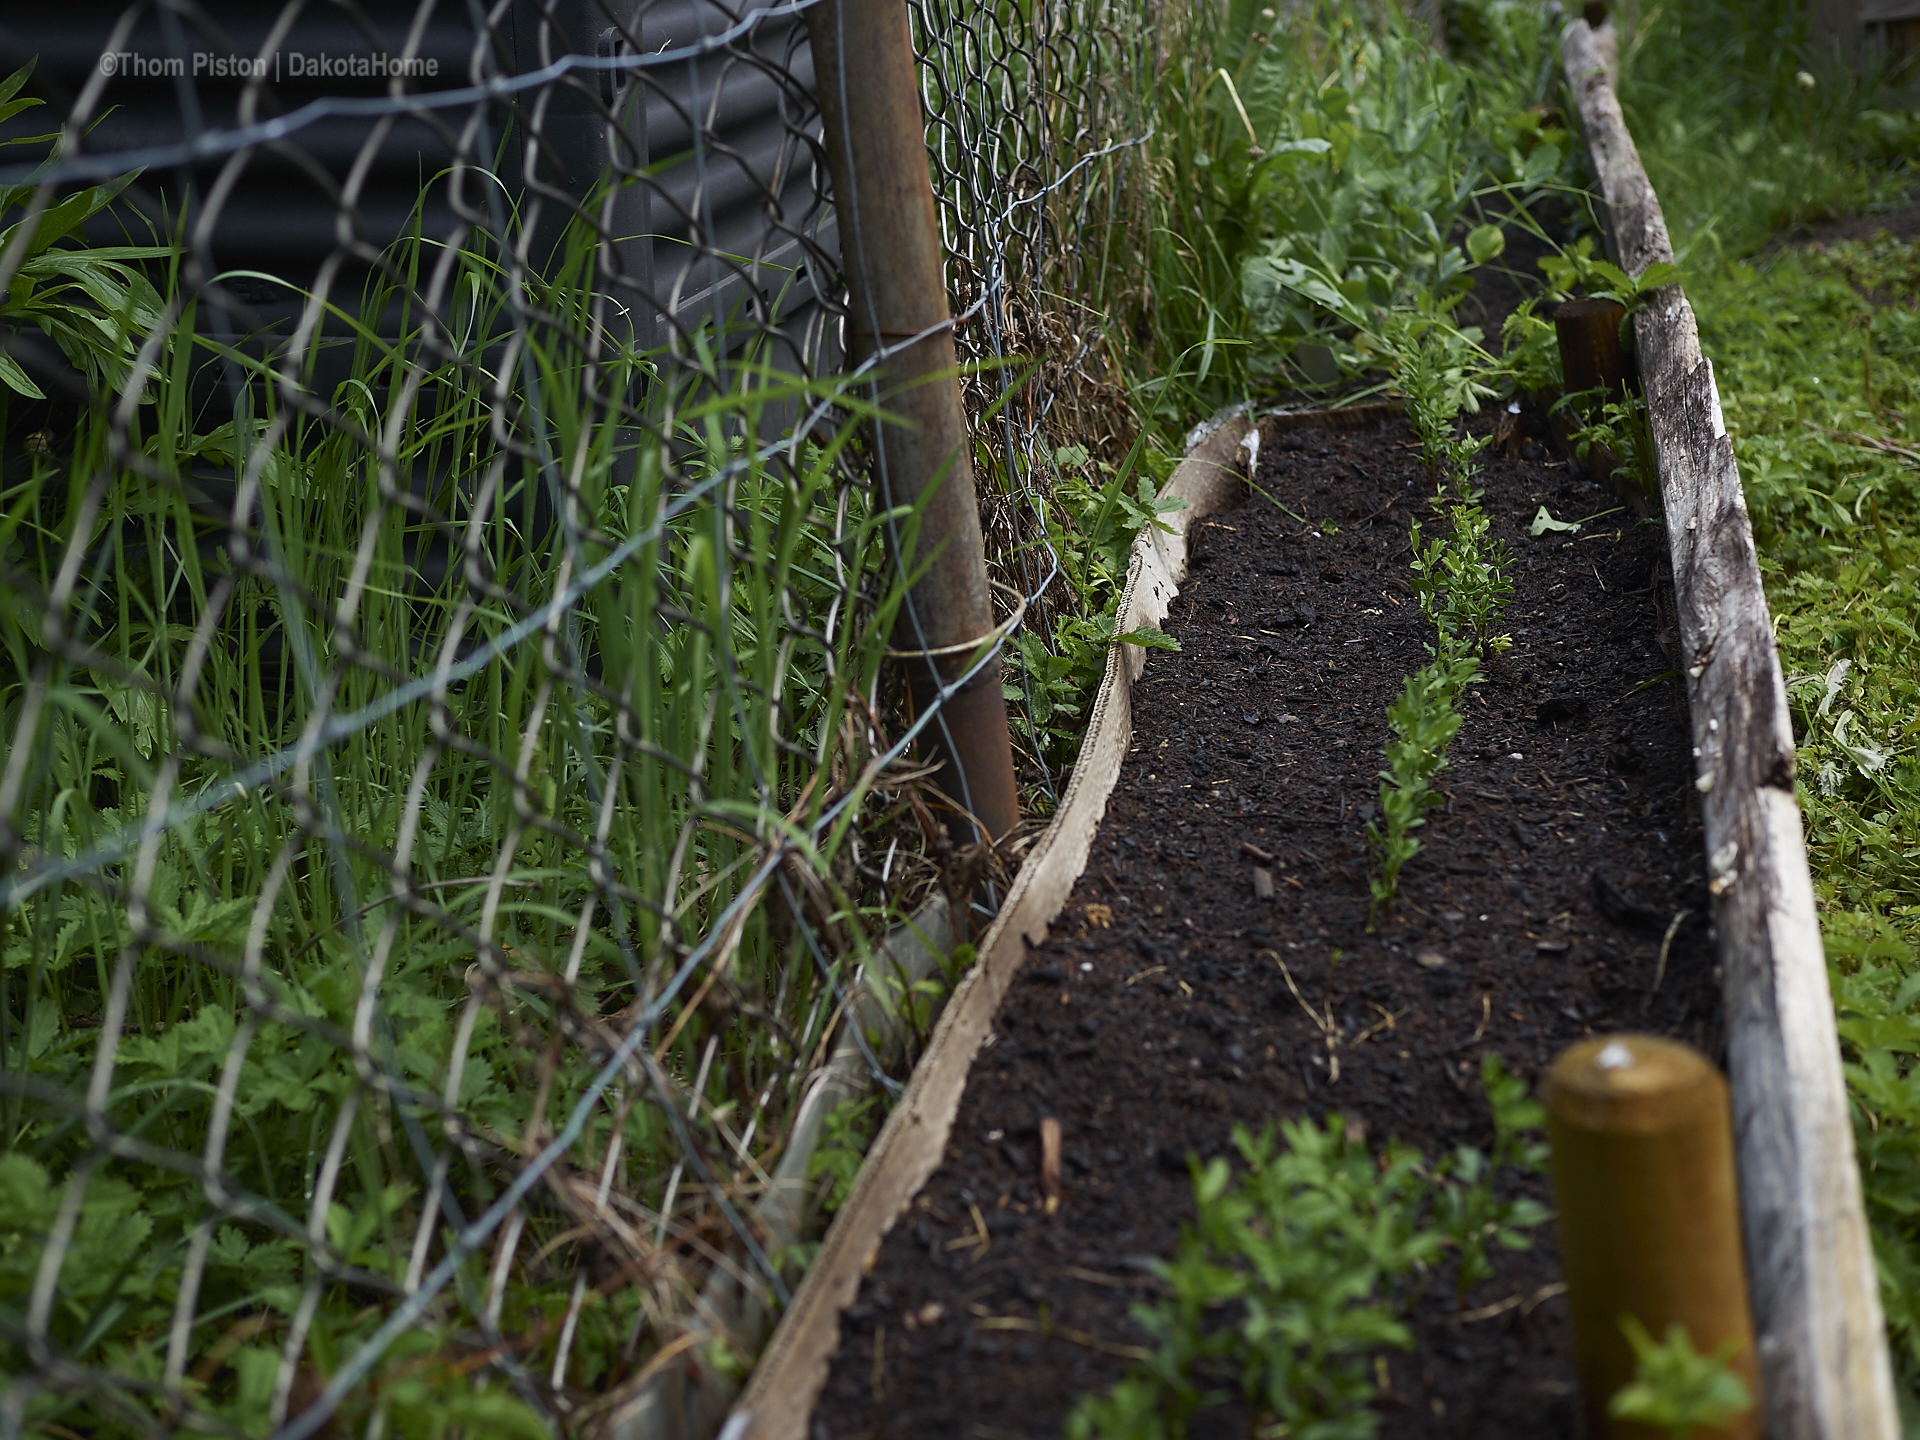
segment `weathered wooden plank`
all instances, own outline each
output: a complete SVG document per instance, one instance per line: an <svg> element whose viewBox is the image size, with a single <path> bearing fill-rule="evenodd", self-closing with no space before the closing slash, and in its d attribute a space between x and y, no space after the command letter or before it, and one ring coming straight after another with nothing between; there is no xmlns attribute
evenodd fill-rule
<svg viewBox="0 0 1920 1440"><path fill-rule="evenodd" d="M998 917L980 943L978 961L949 1000L905 1092L881 1129L816 1258L721 1433L721 1440L807 1440L809 1418L839 1340L839 1320L886 1233L940 1162L974 1057L987 1037L994 1014L1029 945L1041 943L1082 871L1131 738L1131 688L1142 672L1147 653L1138 647L1115 644L1089 722L1087 736L1059 811L1017 876ZM1163 622L1186 569L1186 534L1192 522L1231 503L1258 448L1257 431L1246 413L1233 413L1196 439L1164 492L1187 503L1167 517L1172 532L1150 529L1137 539L1119 614L1120 630Z"/></svg>
<svg viewBox="0 0 1920 1440"><path fill-rule="evenodd" d="M1824 959L1794 786L1795 753L1788 707L1745 502L1710 363L1701 353L1694 314L1679 285L1659 289L1633 320L1667 523L1724 992L1742 1208L1768 1434L1774 1440L1900 1440L1888 1354ZM1616 261L1634 275L1673 256L1666 226L1585 22L1574 22L1563 37L1563 56L1599 180Z"/></svg>

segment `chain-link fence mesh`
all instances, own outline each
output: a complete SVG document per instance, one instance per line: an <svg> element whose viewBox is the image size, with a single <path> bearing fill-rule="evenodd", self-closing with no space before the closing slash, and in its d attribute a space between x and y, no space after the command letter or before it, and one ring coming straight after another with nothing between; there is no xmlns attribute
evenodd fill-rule
<svg viewBox="0 0 1920 1440"><path fill-rule="evenodd" d="M748 1365L700 1295L715 1275L777 1307L805 1255L759 1217L863 961L930 894L978 907L972 869L928 809L886 650L903 589L865 466L862 389L844 373L846 307L802 2L745 10L717 0L592 0L101 7L84 1L0 24L0 511L1 941L0 1434L587 1434L676 1355ZM1085 296L1122 288L1108 275L1153 63L1147 20L1086 0L1048 7L925 2L913 14L992 571L1042 651L1063 598L1042 511L1055 446L1125 442L1129 416ZM845 1171L871 1118L845 1108L822 1124L801 1178ZM1042 810L1054 776L1031 752L1023 775Z"/></svg>

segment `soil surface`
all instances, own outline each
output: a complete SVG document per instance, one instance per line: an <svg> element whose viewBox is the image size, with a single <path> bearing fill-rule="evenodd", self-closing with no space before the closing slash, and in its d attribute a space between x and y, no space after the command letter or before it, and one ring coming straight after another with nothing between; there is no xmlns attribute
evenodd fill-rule
<svg viewBox="0 0 1920 1440"><path fill-rule="evenodd" d="M1884 233L1894 239L1911 243L1920 239L1920 192L1915 192L1911 204L1880 213L1848 216L1798 227L1789 232L1777 243L1819 249L1845 241L1871 240Z"/></svg>
<svg viewBox="0 0 1920 1440"><path fill-rule="evenodd" d="M1403 419L1356 432L1283 434L1263 448L1258 484L1302 519L1259 496L1195 526L1193 568L1167 624L1184 649L1151 655L1134 699L1135 739L1084 873L1047 944L1030 953L973 1068L944 1163L888 1236L852 1310L812 1427L816 1440L1055 1437L1078 1394L1115 1381L1146 1337L1127 1311L1154 1291L1147 1259L1169 1256L1192 1206L1187 1157L1231 1154L1231 1127L1337 1111L1377 1142L1394 1136L1435 1158L1454 1145L1492 1142L1478 1069L1490 1050L1532 1082L1569 1041L1599 1030L1673 1033L1719 1055L1718 1008L1682 688L1662 650L1666 538L1541 445L1537 415L1522 448L1487 452L1485 508L1517 555L1506 625L1515 642L1470 692L1450 766L1391 915L1370 935L1365 822L1375 814L1386 713L1429 636L1408 585L1408 520L1425 517L1427 484ZM1496 1275L1457 1304L1449 1265L1434 1273L1415 1303L1416 1350L1384 1356L1383 1434L1496 1440L1573 1435L1577 1423L1569 1331L1551 1225L1528 1252L1495 1251ZM1049 1217L1039 1199L1039 1121L1063 1126L1065 1203ZM1588 521L1577 535L1528 533L1542 503L1558 518ZM1306 1005L1332 1006L1334 1054ZM1506 1182L1549 1200L1545 1176ZM1224 1416L1195 1435L1246 1433ZM1256 895L1256 865L1273 878L1273 897Z"/></svg>

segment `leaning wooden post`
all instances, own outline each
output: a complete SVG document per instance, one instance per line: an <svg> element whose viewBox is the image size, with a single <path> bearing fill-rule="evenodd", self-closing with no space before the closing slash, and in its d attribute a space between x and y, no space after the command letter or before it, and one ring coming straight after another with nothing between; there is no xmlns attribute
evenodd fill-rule
<svg viewBox="0 0 1920 1440"><path fill-rule="evenodd" d="M895 652L905 655L917 715L969 669L979 644L994 628L925 137L925 128L905 0L821 0L806 13L851 309L851 349L857 362L880 357L871 393L890 418L875 426L875 460L882 504L923 507L913 554L894 557L910 573L926 567L913 585L894 632ZM997 661L945 700L927 731L943 765L938 783L996 839L1009 833L1018 815L1006 708Z"/></svg>
<svg viewBox="0 0 1920 1440"><path fill-rule="evenodd" d="M1690 1047L1658 1036L1625 1035L1584 1040L1560 1054L1544 1081L1561 1252L1589 1437L1649 1435L1643 1427L1609 1419L1608 1402L1635 1374L1635 1357L1620 1322L1630 1315L1658 1341L1672 1324L1682 1324L1699 1353L1712 1354L1731 1342L1730 1364L1757 1396L1758 1380L1742 1247L1728 1089L1715 1067ZM1757 1405L1712 1436L1757 1440L1762 1412Z"/></svg>

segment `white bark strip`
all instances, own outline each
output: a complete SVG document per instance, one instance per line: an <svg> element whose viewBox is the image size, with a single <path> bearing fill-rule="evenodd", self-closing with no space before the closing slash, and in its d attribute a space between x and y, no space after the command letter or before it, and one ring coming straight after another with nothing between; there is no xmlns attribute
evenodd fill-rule
<svg viewBox="0 0 1920 1440"><path fill-rule="evenodd" d="M1900 1440L1890 1366L1828 983L1794 787L1795 753L1787 702L1747 511L1710 364L1701 353L1694 315L1678 284L1662 288L1633 320L1668 530L1723 984L1743 1224L1769 1440ZM1664 220L1584 20L1563 35L1562 54L1600 184L1616 262L1633 275L1673 257Z"/></svg>

